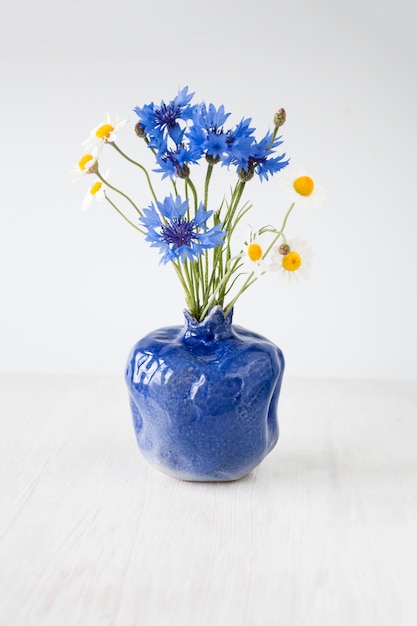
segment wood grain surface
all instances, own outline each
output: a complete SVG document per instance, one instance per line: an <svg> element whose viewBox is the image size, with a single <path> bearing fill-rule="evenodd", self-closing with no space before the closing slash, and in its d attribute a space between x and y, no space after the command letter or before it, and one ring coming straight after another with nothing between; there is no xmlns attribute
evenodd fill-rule
<svg viewBox="0 0 417 626"><path fill-rule="evenodd" d="M0 626L410 626L415 624L417 557L417 386L415 382L304 380L284 380L279 412L281 432L277 447L255 471L236 483L188 483L169 478L147 465L136 446L123 379L86 377L1 376L0 381Z"/></svg>

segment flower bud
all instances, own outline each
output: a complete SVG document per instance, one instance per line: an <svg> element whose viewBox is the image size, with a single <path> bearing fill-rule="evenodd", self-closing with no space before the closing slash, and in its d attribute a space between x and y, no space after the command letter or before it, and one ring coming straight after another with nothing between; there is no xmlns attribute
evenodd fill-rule
<svg viewBox="0 0 417 626"><path fill-rule="evenodd" d="M183 164L182 166L176 166L176 170L177 176L181 179L185 179L189 178L190 172L190 170L187 164Z"/></svg>
<svg viewBox="0 0 417 626"><path fill-rule="evenodd" d="M281 108L275 113L274 118L274 122L275 128L278 128L284 124L286 120L286 113L285 109Z"/></svg>
<svg viewBox="0 0 417 626"><path fill-rule="evenodd" d="M209 165L213 165L217 164L220 160L220 156L213 157L212 155L208 154L206 156L206 161L207 161Z"/></svg>
<svg viewBox="0 0 417 626"><path fill-rule="evenodd" d="M145 130L143 126L138 122L135 126L134 128L136 133L138 137L143 138L145 137Z"/></svg>
<svg viewBox="0 0 417 626"><path fill-rule="evenodd" d="M247 182L249 181L253 178L254 174L254 168L253 164L249 163L248 170L244 170L243 168L238 171L238 175L239 179L243 182Z"/></svg>
<svg viewBox="0 0 417 626"><path fill-rule="evenodd" d="M284 256L288 254L290 251L290 247L289 245L285 243L286 244L281 244L279 248L279 253Z"/></svg>

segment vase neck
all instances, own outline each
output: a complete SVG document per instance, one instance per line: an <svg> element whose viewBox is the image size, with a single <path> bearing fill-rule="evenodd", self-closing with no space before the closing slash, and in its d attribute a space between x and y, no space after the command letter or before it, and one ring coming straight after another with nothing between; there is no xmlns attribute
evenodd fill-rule
<svg viewBox="0 0 417 626"><path fill-rule="evenodd" d="M183 336L184 343L198 343L207 344L232 336L232 322L233 310L226 315L221 306L215 306L201 322L197 321L188 311L184 311L185 321Z"/></svg>

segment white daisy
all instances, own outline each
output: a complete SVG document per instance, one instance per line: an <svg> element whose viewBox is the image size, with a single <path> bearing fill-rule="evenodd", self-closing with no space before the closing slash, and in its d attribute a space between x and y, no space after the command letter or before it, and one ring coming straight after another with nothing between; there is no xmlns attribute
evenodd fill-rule
<svg viewBox="0 0 417 626"><path fill-rule="evenodd" d="M315 181L305 170L290 166L280 171L279 182L288 195L291 201L301 206L312 207L320 205L324 199L324 192L323 188L318 186Z"/></svg>
<svg viewBox="0 0 417 626"><path fill-rule="evenodd" d="M76 180L81 177L87 174L93 174L97 173L98 167L99 150L96 148L91 150L91 152L86 152L81 158L77 164L72 170L73 180Z"/></svg>
<svg viewBox="0 0 417 626"><path fill-rule="evenodd" d="M87 192L85 196L84 200L82 204L82 211L86 211L90 206L94 202L102 202L105 197L105 185L101 181L97 180L90 188Z"/></svg>
<svg viewBox="0 0 417 626"><path fill-rule="evenodd" d="M126 124L128 120L119 120L117 115L114 119L107 113L105 122L99 125L91 131L89 138L81 144L86 148L103 145L106 142L113 142L117 139L117 135L121 128Z"/></svg>
<svg viewBox="0 0 417 626"><path fill-rule="evenodd" d="M271 263L268 269L273 272L278 272L279 277L284 280L287 284L298 284L300 279L308 277L312 261L313 253L307 242L297 238L287 241L287 249L283 246L276 246L271 253Z"/></svg>
<svg viewBox="0 0 417 626"><path fill-rule="evenodd" d="M244 264L247 271L252 272L259 276L266 271L265 263L262 258L264 253L264 251L260 243L256 239L256 235L251 231L247 241L244 242L243 250L240 254L240 257Z"/></svg>

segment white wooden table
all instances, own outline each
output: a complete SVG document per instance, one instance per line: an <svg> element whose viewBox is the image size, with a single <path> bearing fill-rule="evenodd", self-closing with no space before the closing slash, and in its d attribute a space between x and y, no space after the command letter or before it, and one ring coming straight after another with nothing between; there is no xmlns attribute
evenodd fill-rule
<svg viewBox="0 0 417 626"><path fill-rule="evenodd" d="M110 378L2 376L0 380L0 624L6 626L395 626L417 624L417 384L412 382L382 382L285 380L280 403L281 436L276 448L256 471L234 483L186 483L168 477L147 466L136 446L123 379Z"/></svg>

